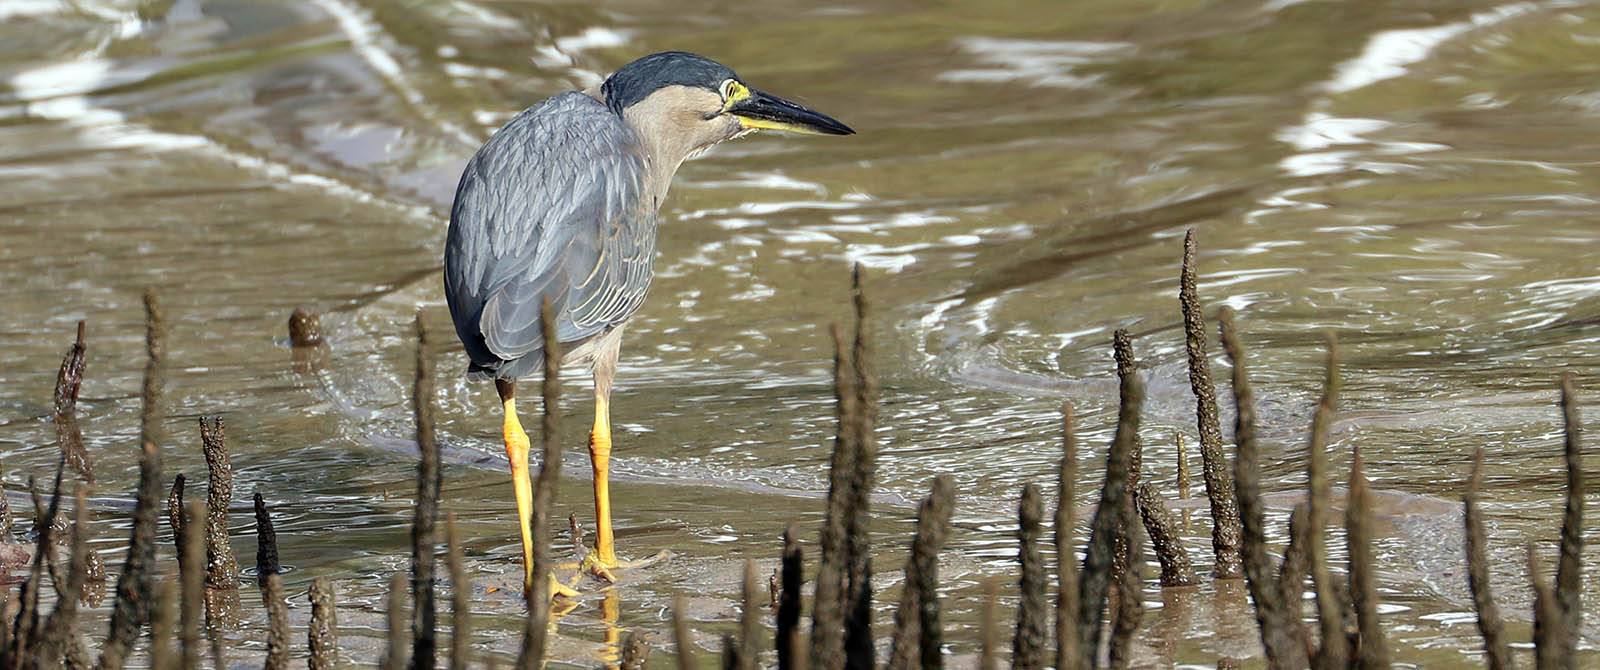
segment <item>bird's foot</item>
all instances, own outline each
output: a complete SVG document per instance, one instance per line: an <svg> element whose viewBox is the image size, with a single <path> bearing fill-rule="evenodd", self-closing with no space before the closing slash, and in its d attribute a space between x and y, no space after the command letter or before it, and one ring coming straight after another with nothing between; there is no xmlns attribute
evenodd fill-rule
<svg viewBox="0 0 1600 670"><path fill-rule="evenodd" d="M664 562L672 557L673 553L667 550L663 550L647 558L636 560L614 560L608 563L595 558L597 552L591 553L585 563L585 570L591 575L601 579L605 579L613 583L617 582L616 573L622 571L639 570L649 568Z"/></svg>
<svg viewBox="0 0 1600 670"><path fill-rule="evenodd" d="M615 571L650 567L671 557L671 552L664 550L651 557L637 561L623 561L616 558L614 549L605 546L605 552L598 547L592 549L586 544L583 528L576 513L572 513L569 517L570 538L576 561L559 564L558 569L575 570L580 574L587 574L612 585L620 581Z"/></svg>
<svg viewBox="0 0 1600 670"><path fill-rule="evenodd" d="M564 583L552 571L547 578L547 598L551 603L562 602L569 602L582 594L575 589L578 578L574 578L572 584ZM525 598L529 599L533 598L532 575L530 574L525 578L523 593ZM490 587L489 592L499 591L499 587Z"/></svg>
<svg viewBox="0 0 1600 670"><path fill-rule="evenodd" d="M580 562L578 567L581 571L597 578L613 584L619 581L612 568L619 567L617 561L611 561L609 565L598 557L598 552L587 552Z"/></svg>
<svg viewBox="0 0 1600 670"><path fill-rule="evenodd" d="M571 570L577 573L572 582L574 588L583 575L589 575L608 584L615 584L620 582L617 571L647 568L663 562L672 556L672 552L664 550L645 559L635 561L617 560L614 551L601 551L597 548L593 549L586 544L583 529L575 512L569 518L573 556L576 560L556 564L557 570Z"/></svg>
<svg viewBox="0 0 1600 670"><path fill-rule="evenodd" d="M560 581L552 571L549 576L549 593L552 601L559 599L569 600L577 598L581 593L574 588L575 585L569 585Z"/></svg>
<svg viewBox="0 0 1600 670"><path fill-rule="evenodd" d="M615 560L607 562L599 558L597 552L586 550L579 560L560 563L555 567L560 570L574 570L580 575L588 575L611 584L617 583L620 579L619 572L653 567L669 559L674 555L671 551L663 550L649 557L638 560ZM575 577L574 585L578 582Z"/></svg>

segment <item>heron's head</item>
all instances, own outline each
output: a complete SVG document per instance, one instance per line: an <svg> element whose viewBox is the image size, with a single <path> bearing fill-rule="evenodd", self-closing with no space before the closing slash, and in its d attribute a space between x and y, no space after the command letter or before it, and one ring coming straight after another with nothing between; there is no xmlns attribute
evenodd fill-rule
<svg viewBox="0 0 1600 670"><path fill-rule="evenodd" d="M649 55L626 65L606 79L600 88L605 103L635 129L646 146L664 159L680 161L725 140L762 128L810 134L849 135L855 131L837 120L803 106L750 87L730 68L704 57L691 53L671 51Z"/></svg>

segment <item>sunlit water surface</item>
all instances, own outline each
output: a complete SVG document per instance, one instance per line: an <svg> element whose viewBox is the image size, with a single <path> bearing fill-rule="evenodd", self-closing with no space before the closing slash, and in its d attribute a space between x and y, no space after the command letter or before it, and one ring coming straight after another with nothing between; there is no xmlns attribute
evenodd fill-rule
<svg viewBox="0 0 1600 670"><path fill-rule="evenodd" d="M519 629L517 540L492 391L466 380L437 279L447 210L461 163L514 112L558 91L584 87L635 56L672 47L702 52L737 68L747 81L838 116L861 133L845 139L762 135L726 145L683 167L664 209L652 297L629 328L616 395L615 507L624 554L676 553L668 564L631 574L609 602L595 590L557 624L556 661L593 667L620 629L639 629L667 648L670 594L686 591L705 652L734 621L741 560L772 568L786 523L816 528L833 426L828 323L848 320L848 266L865 265L883 396L876 530L880 631L887 628L915 502L936 473L958 481L957 527L942 564L950 652L971 659L983 581L1012 584L1016 498L1025 482L1053 486L1061 402L1075 405L1084 451L1079 491L1095 489L1115 414L1109 336L1128 327L1153 380L1144 436L1146 470L1174 496L1175 431L1194 441L1175 291L1182 234L1198 230L1203 299L1238 309L1263 407L1268 492L1301 489L1305 427L1320 384L1325 333L1337 333L1345 376L1336 473L1360 445L1376 489L1397 494L1380 505L1380 588L1397 660L1425 667L1477 662L1479 641L1465 589L1456 501L1474 449L1487 450L1485 490L1498 588L1518 639L1528 638L1524 545L1552 550L1563 483L1554 379L1564 370L1593 387L1600 312L1597 242L1600 10L1580 2L1306 3L1019 2L922 6L890 1L806 9L772 1L703 6L475 2L11 0L0 7L0 447L8 489L52 472L58 452L48 410L56 367L79 319L88 319L89 366L80 411L102 496L124 496L135 487L144 288L160 288L171 320L168 471L203 472L195 417L225 416L240 499L257 490L273 502L297 618L313 577L337 580L350 659L371 664L381 635L380 598L390 571L408 564L415 462L409 401L417 310L437 347L439 428L446 455L443 507L459 516L477 596L479 647L509 662ZM1260 659L1251 614L1236 587L1162 596L1150 569L1141 663L1211 665L1224 656ZM590 408L587 379L568 370L561 439L569 447L557 512L592 517L583 444ZM287 314L302 304L322 313L330 347L319 372L296 371L284 338ZM125 547L125 517L102 510L95 546L116 566ZM1209 567L1209 525L1197 514L1185 533L1202 571ZM238 513L235 546L250 564L254 522ZM233 646L259 651L261 636L247 628ZM1287 503L1268 519L1281 540Z"/></svg>

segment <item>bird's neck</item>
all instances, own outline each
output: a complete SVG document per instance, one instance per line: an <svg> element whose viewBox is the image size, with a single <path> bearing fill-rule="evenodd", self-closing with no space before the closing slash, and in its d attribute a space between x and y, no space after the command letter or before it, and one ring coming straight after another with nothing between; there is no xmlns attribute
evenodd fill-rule
<svg viewBox="0 0 1600 670"><path fill-rule="evenodd" d="M659 121L647 113L635 114L633 107L623 113L625 121L639 136L646 160L646 172L644 184L647 192L653 195L657 204L664 200L668 189L678 169L693 149L680 139L671 135L670 129L658 127Z"/></svg>
<svg viewBox="0 0 1600 670"><path fill-rule="evenodd" d="M643 136L647 134L666 138L667 130L653 127L655 122L645 110L631 108L623 114L625 124L640 134L641 143L645 150L646 173L643 177L646 193L653 198L653 204L658 208L665 197L676 172L690 151L682 147L674 146L669 142L649 141ZM606 100L600 83L580 92L604 104Z"/></svg>

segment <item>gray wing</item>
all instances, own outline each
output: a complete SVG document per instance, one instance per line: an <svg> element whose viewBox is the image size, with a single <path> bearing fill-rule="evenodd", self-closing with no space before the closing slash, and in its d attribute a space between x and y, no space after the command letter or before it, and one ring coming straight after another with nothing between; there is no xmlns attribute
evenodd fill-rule
<svg viewBox="0 0 1600 670"><path fill-rule="evenodd" d="M566 93L525 110L494 135L468 163L455 195L445 253L445 295L476 375L512 378L536 368L543 360L539 307L544 298L550 298L560 342L582 341L626 320L640 305L651 281L655 234L655 203L646 202L642 184L645 165L637 135L600 102L579 93Z"/></svg>

